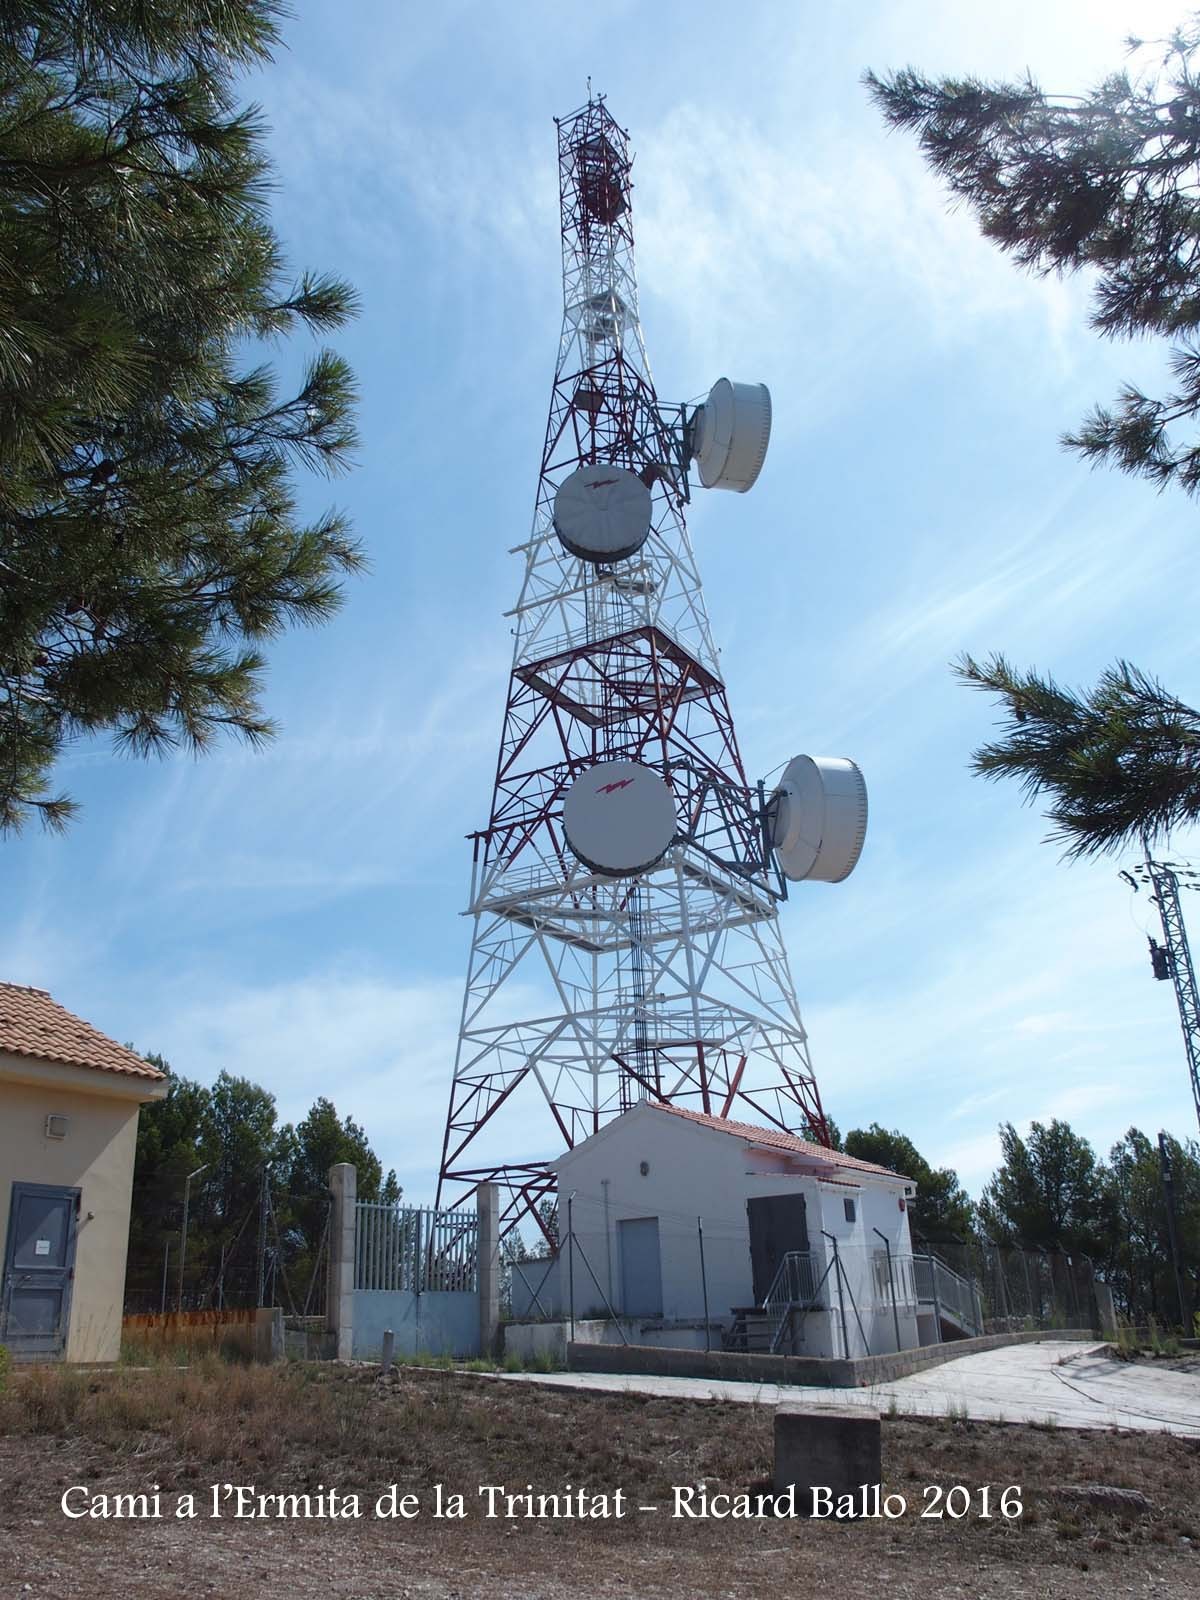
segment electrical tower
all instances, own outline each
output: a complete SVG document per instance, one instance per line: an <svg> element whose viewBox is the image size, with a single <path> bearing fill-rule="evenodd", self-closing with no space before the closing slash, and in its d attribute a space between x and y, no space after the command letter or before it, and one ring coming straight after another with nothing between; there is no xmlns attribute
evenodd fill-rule
<svg viewBox="0 0 1200 1600"><path fill-rule="evenodd" d="M1147 851L1144 863L1121 875L1136 888L1135 877L1150 886L1152 899L1158 908L1163 936L1161 946L1151 936L1149 943L1154 977L1160 981L1173 980L1197 1118L1200 1123L1200 992L1198 988L1180 902L1180 877L1186 878L1188 887L1195 887L1196 874L1192 869L1152 860Z"/></svg>
<svg viewBox="0 0 1200 1600"><path fill-rule="evenodd" d="M778 923L788 877L844 878L857 860L866 824L866 791L852 762L796 757L772 796L746 778L684 517L693 456L705 487L750 488L766 454L771 402L764 388L720 381L699 408L658 402L640 328L634 260L629 140L599 97L557 124L565 311L530 539L515 549L525 568L513 617L515 642L489 821L475 834L470 899L473 934L440 1171L438 1204L459 1205L481 1181L500 1185L504 1232L532 1214L556 1183L547 1162L644 1097L777 1126L827 1145L829 1138Z"/></svg>

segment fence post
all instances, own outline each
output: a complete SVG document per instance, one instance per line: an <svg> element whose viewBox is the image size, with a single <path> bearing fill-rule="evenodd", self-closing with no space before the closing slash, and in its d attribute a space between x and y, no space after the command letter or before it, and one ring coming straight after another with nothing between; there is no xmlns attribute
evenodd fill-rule
<svg viewBox="0 0 1200 1600"><path fill-rule="evenodd" d="M702 1217L697 1217L701 1279L705 1328L705 1348L707 1354L711 1349L711 1342L707 1288Z"/></svg>
<svg viewBox="0 0 1200 1600"><path fill-rule="evenodd" d="M484 1357L499 1354L500 1324L500 1282L498 1188L495 1184L481 1183L476 1192L478 1224L477 1243L477 1260L480 1352Z"/></svg>
<svg viewBox="0 0 1200 1600"><path fill-rule="evenodd" d="M821 1229L822 1234L832 1245L833 1262L837 1287L844 1359L850 1359L842 1282L842 1272L837 1238Z"/></svg>
<svg viewBox="0 0 1200 1600"><path fill-rule="evenodd" d="M1028 1315L1030 1320L1040 1323L1041 1319L1041 1311L1040 1286L1039 1286L1038 1309L1034 1313L1032 1282L1029 1267L1028 1254L1022 1246L1016 1246L1021 1257L1026 1282Z"/></svg>
<svg viewBox="0 0 1200 1600"><path fill-rule="evenodd" d="M994 1253L995 1268L1000 1292L999 1297L1001 1314L1005 1332L1011 1331L1006 1281L1004 1263L999 1245L992 1244L990 1247Z"/></svg>
<svg viewBox="0 0 1200 1600"><path fill-rule="evenodd" d="M332 1199L329 1230L329 1254L327 1308L327 1328L333 1333L336 1359L349 1361L353 1355L353 1316L355 1276L356 1194L356 1169L352 1163L338 1163L329 1168L328 1181Z"/></svg>
<svg viewBox="0 0 1200 1600"><path fill-rule="evenodd" d="M872 1229L883 1241L885 1246L887 1270L897 1352L902 1348L892 1263L892 1259L889 1239L879 1228Z"/></svg>
<svg viewBox="0 0 1200 1600"><path fill-rule="evenodd" d="M568 1256L568 1283L570 1339L573 1344L575 1335L575 1307L573 1265L573 1202L575 1190L571 1192L567 1201L568 1232L567 1236Z"/></svg>
<svg viewBox="0 0 1200 1600"><path fill-rule="evenodd" d="M935 1321L935 1344L942 1342L942 1336L939 1293L937 1279L937 1261L933 1254L931 1245L925 1240L925 1251L929 1264L932 1296L933 1300Z"/></svg>

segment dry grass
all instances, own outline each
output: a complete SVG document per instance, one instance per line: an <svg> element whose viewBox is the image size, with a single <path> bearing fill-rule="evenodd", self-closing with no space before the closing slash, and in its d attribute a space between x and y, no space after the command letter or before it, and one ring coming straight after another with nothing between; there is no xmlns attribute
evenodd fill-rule
<svg viewBox="0 0 1200 1600"><path fill-rule="evenodd" d="M1200 1442L1160 1435L1090 1433L1022 1426L884 1418L885 1488L905 1493L918 1511L924 1485L1024 1486L1027 1514L1019 1521L921 1521L915 1514L891 1524L686 1523L655 1515L618 1522L502 1525L481 1520L477 1489L482 1482L548 1493L583 1485L597 1493L623 1487L633 1503L669 1504L672 1485L705 1482L713 1493L764 1489L773 1451L770 1409L719 1401L679 1402L632 1395L591 1395L429 1369L405 1369L382 1382L371 1368L229 1366L208 1355L186 1370L165 1367L94 1374L54 1368L19 1373L0 1400L0 1576L21 1576L42 1538L61 1569L61 1588L36 1587L37 1595L96 1596L87 1576L97 1562L141 1549L150 1536L175 1553L140 1577L132 1554L116 1569L130 1595L183 1594L206 1573L224 1582L234 1546L249 1551L274 1536L274 1554L298 1563L336 1543L337 1560L314 1556L312 1585L287 1564L293 1596L403 1594L385 1581L395 1557L395 1529L367 1521L344 1528L329 1525L165 1526L66 1523L57 1509L63 1485L86 1482L96 1492L136 1492L159 1482L165 1498L227 1480L287 1494L329 1486L373 1498L393 1482L428 1503L434 1482L467 1496L470 1519L453 1525L423 1517L403 1528L408 1571L429 1575L411 1594L507 1594L506 1575L518 1585L532 1552L554 1580L537 1593L573 1595L585 1546L599 1558L580 1593L644 1592L669 1575L673 1592L757 1594L749 1569L769 1548L785 1589L815 1579L835 1560L841 1596L877 1593L881 1567L893 1596L928 1600L953 1582L973 1594L1091 1595L1136 1592L1149 1576L1174 1595L1200 1594L1195 1486L1200 1475ZM1148 1516L1054 1499L1052 1485L1102 1483L1140 1490L1156 1504ZM4 1568L3 1526L21 1530L17 1566ZM472 1571L487 1572L488 1584L471 1588Z"/></svg>

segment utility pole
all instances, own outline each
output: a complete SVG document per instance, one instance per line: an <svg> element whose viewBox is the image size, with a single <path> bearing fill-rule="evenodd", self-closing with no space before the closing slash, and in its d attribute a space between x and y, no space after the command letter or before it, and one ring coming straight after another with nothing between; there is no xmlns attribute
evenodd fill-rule
<svg viewBox="0 0 1200 1600"><path fill-rule="evenodd" d="M181 1234L180 1257L178 1273L178 1285L177 1310L182 1312L183 1308L184 1278L189 1210L190 1186L193 1179L205 1170L210 1165L206 1162L189 1174L185 1181Z"/></svg>
<svg viewBox="0 0 1200 1600"><path fill-rule="evenodd" d="M1200 996L1180 903L1180 878L1173 865L1153 860L1147 849L1144 864L1120 875L1136 889L1135 876L1152 889L1151 898L1158 907L1163 937L1161 946L1152 936L1149 942L1154 977L1160 981L1173 980L1197 1118L1200 1123ZM1196 877L1191 871L1184 871L1188 879Z"/></svg>

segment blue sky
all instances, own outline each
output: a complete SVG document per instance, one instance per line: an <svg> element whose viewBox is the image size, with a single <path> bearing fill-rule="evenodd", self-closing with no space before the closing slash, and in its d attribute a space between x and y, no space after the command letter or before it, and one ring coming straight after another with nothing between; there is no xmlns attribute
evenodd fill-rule
<svg viewBox="0 0 1200 1600"><path fill-rule="evenodd" d="M1117 880L1115 862L1065 867L1014 789L971 778L966 759L991 726L990 702L957 686L947 665L960 650L1004 652L1080 684L1123 655L1194 697L1194 627L1187 615L1197 507L1063 454L1056 437L1127 378L1159 382L1162 358L1151 348L1104 344L1085 327L1087 283L1024 278L947 205L907 136L887 134L858 81L866 66L1005 76L1030 68L1048 89L1080 91L1120 62L1133 8L1107 3L740 4L374 4L351 6L303 4L276 62L247 87L266 109L277 175L276 222L295 265L343 273L362 294L363 316L337 340L362 383L360 466L341 483L306 482L305 505L346 507L372 559L335 623L273 645L268 705L284 731L265 755L229 743L204 761L131 762L98 743L75 746L60 773L84 812L65 840L33 833L5 846L0 975L44 987L97 1025L205 1081L224 1068L261 1080L293 1120L321 1093L358 1120L414 1198L432 1196L467 953L468 830L485 822L506 684L519 564L505 552L528 534L561 312L553 117L583 102L590 73L637 150L635 216L643 324L661 398L700 395L721 374L771 385L776 427L764 474L750 496L697 495L690 523L748 770L763 774L800 750L853 756L866 772L873 812L863 861L845 885L800 885L783 917L823 1100L843 1129L879 1119L978 1190L996 1163L996 1123L1064 1116L1103 1150L1130 1125L1196 1132L1171 987L1152 982L1144 935L1152 908ZM1135 19L1142 34L1165 33L1181 12L1144 0ZM285 374L305 355L300 340L276 353Z"/></svg>

